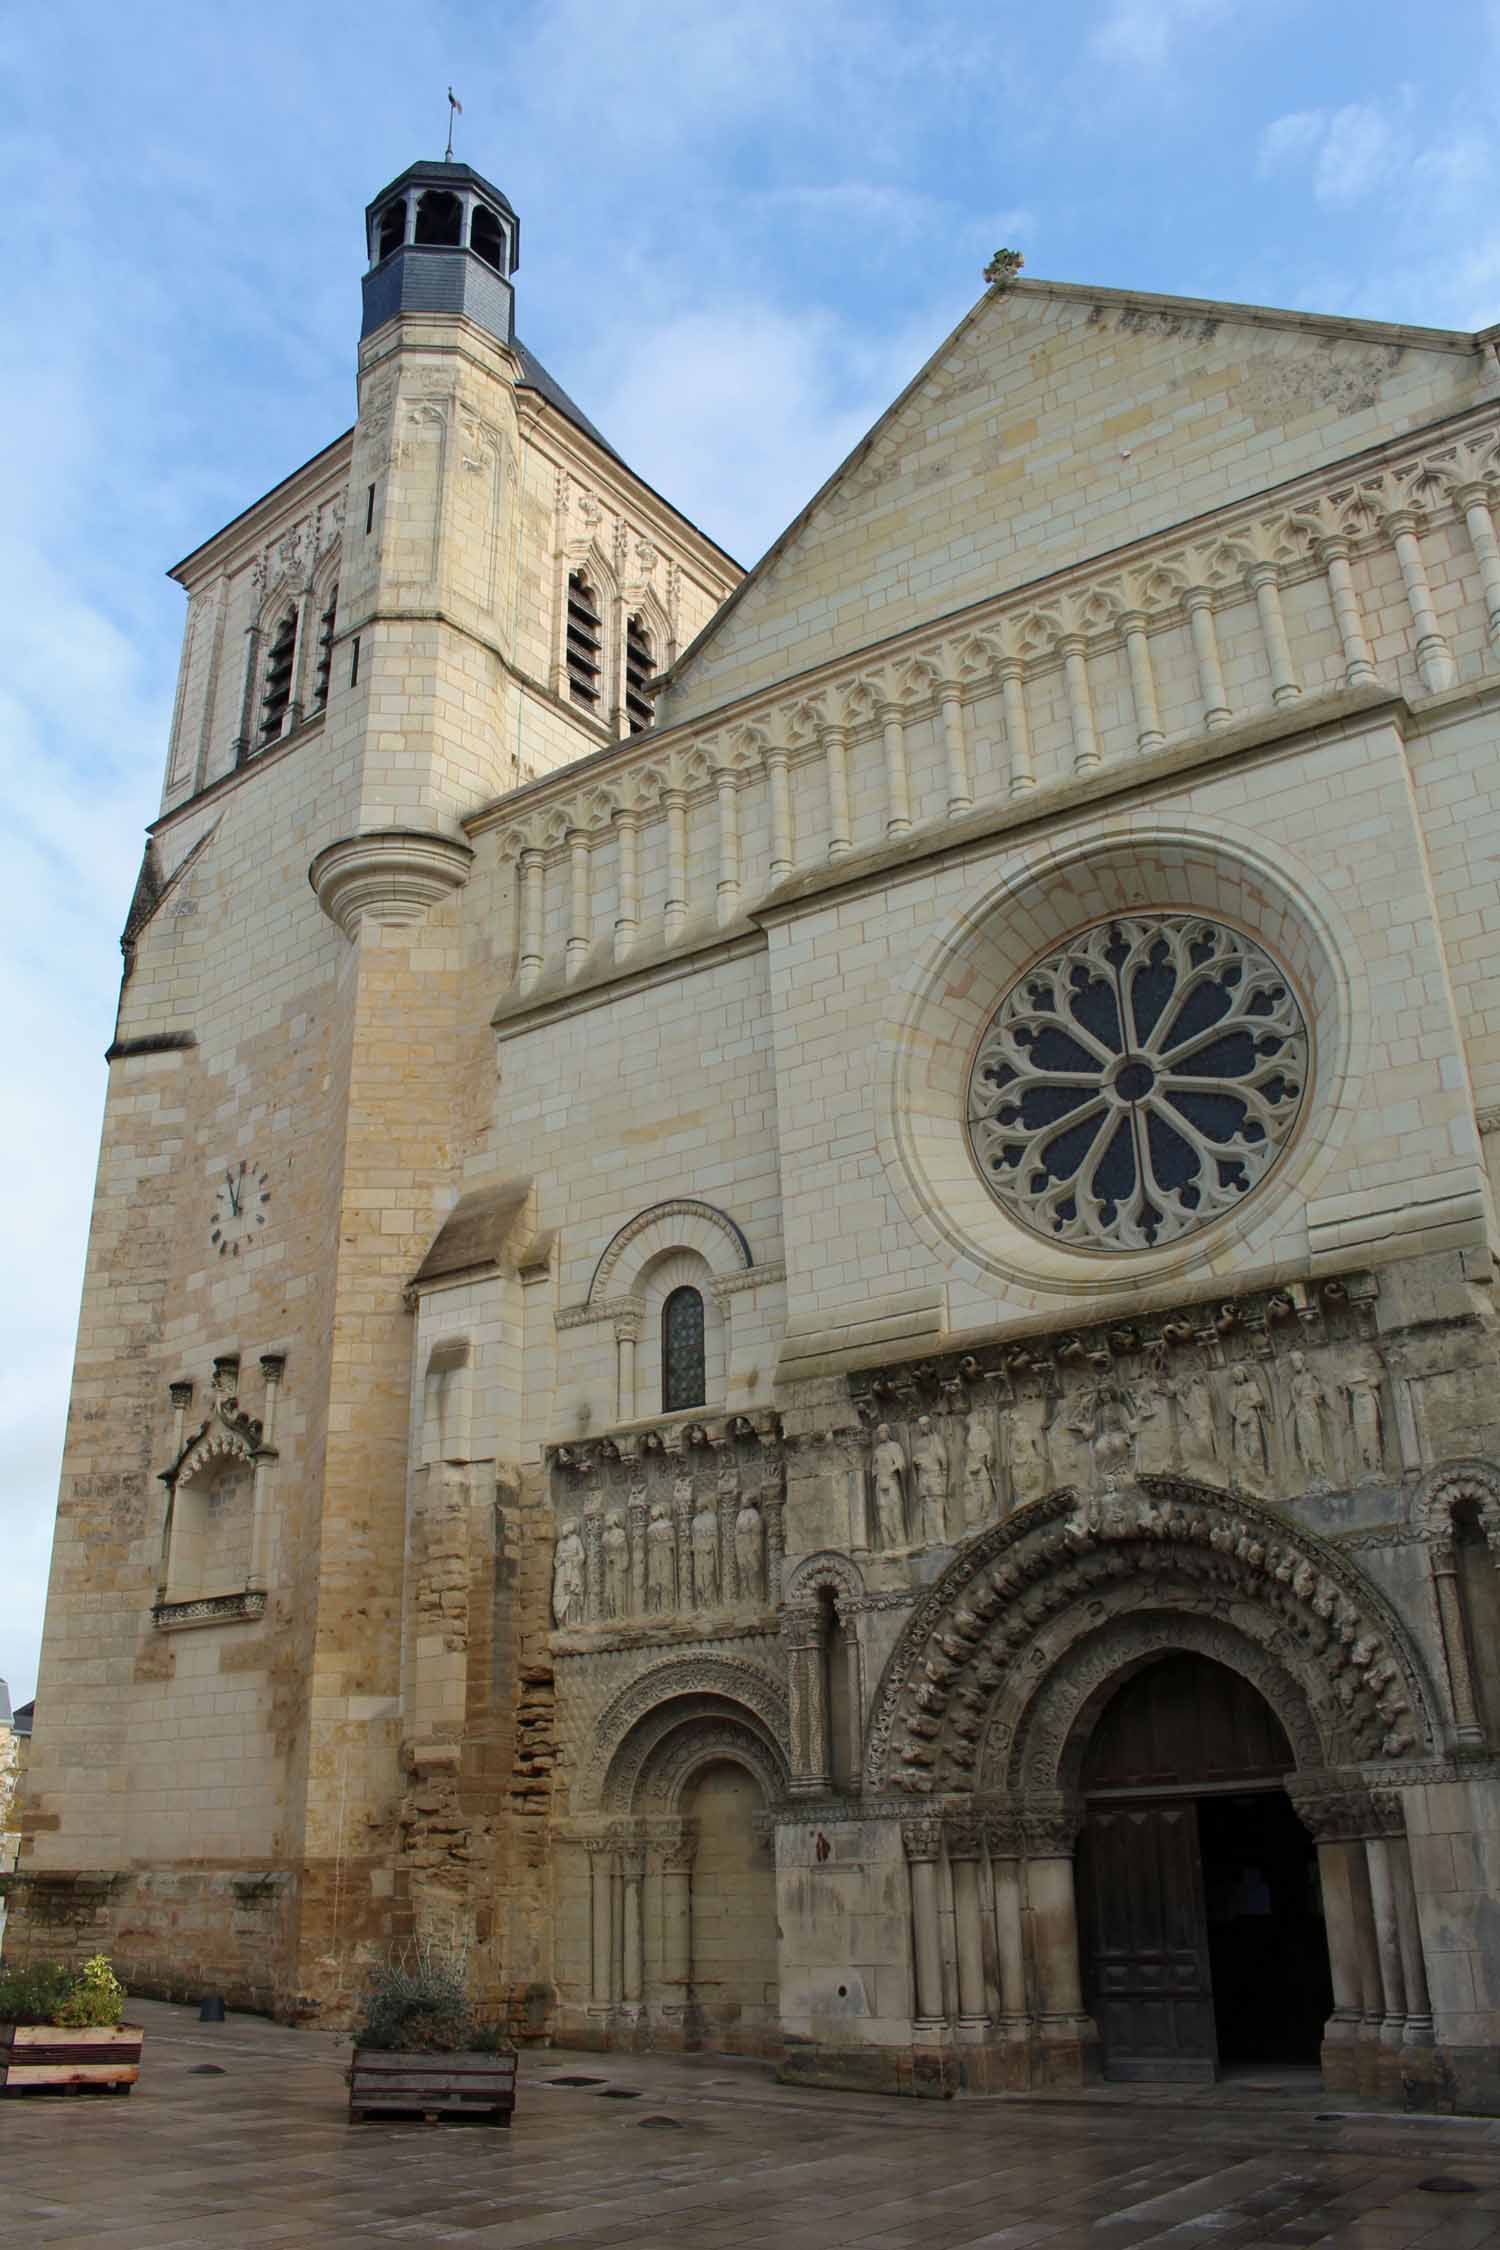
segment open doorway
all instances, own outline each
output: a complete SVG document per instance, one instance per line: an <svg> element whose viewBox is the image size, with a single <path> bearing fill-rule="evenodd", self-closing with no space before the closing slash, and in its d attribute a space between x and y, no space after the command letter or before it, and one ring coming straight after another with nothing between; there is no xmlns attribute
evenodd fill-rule
<svg viewBox="0 0 1500 2250"><path fill-rule="evenodd" d="M1283 1730L1264 1699L1240 1675L1204 1657L1177 1654L1134 1672L1100 1714L1083 1763L1085 1819L1079 1850L1079 1916L1087 2003L1100 2029L1106 2075L1119 2078L1212 2079L1225 2066L1314 2063L1332 1998L1315 1850L1281 1784L1294 1761Z"/></svg>

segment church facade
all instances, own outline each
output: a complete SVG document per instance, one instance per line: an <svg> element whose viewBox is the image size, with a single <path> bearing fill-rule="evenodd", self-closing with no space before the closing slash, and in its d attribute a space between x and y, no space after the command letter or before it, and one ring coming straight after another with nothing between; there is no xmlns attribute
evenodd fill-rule
<svg viewBox="0 0 1500 2250"><path fill-rule="evenodd" d="M466 1950L477 1985L526 2037L767 2054L792 2078L922 2093L1213 2075L1240 2062L1319 2061L1329 2089L1500 2110L1500 1420L1492 1159L1499 1123L1500 368L1495 339L1002 278L748 577L624 463L514 335L517 214L478 173L416 165L370 205L356 427L180 564L188 615L164 795L129 916L9 1947L106 1946L137 1987L338 2020L375 1950L419 1931Z"/></svg>

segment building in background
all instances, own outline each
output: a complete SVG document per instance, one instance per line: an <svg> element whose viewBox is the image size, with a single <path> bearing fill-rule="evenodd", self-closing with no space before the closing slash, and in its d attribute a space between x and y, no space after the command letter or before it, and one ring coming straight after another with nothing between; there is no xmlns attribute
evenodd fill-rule
<svg viewBox="0 0 1500 2250"><path fill-rule="evenodd" d="M188 614L164 794L129 911L12 1942L110 1948L132 1986L337 2018L375 1950L417 1928L450 1939L524 2034L775 2054L788 2076L913 2092L1210 2075L1230 2062L1321 2058L1328 2086L1500 2109L1500 1990L1490 1928L1500 1824L1500 1421L1489 1161L1500 1105L1494 866L1500 843L1500 375L1493 338L1000 278L748 578L625 465L513 334L517 214L475 171L418 164L370 205L357 425L177 566Z"/></svg>

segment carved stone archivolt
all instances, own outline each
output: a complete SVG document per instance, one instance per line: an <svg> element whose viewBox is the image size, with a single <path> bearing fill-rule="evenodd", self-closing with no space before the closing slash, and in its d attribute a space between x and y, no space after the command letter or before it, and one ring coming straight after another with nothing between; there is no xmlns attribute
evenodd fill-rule
<svg viewBox="0 0 1500 2250"><path fill-rule="evenodd" d="M683 1743L729 1726L756 1749L751 1769L777 1780L772 1802L783 1796L790 1765L789 1701L781 1684L760 1666L727 1658L696 1657L658 1664L632 1681L610 1701L595 1723L589 1762L575 1793L574 1810L631 1809L639 1800L642 1778L665 1754L665 1746L680 1735Z"/></svg>
<svg viewBox="0 0 1500 2250"><path fill-rule="evenodd" d="M1318 1494L1399 1476L1394 1382L1375 1332L1375 1278L1351 1274L1313 1291L1299 1286L1193 1307L1147 1320L1113 1323L852 1376L851 1391L860 1421L851 1507L851 1543L856 1550L901 1553L957 1544L1063 1484L1092 1492L1129 1473L1182 1474L1231 1485L1256 1496Z"/></svg>
<svg viewBox="0 0 1500 2250"><path fill-rule="evenodd" d="M774 1414L675 1422L549 1449L549 1464L557 1539L553 1558L552 1607L558 1634L583 1633L589 1645L603 1637L635 1637L688 1620L765 1617L780 1598L784 1536L785 1477L780 1425Z"/></svg>
<svg viewBox="0 0 1500 2250"><path fill-rule="evenodd" d="M922 1794L1067 1788L1070 1744L1082 1738L1087 1710L1131 1667L1174 1649L1196 1649L1251 1677L1281 1718L1300 1763L1324 1767L1419 1755L1436 1741L1432 1692L1394 1611L1363 1574L1321 1540L1249 1497L1178 1478L1149 1476L1124 1480L1091 1509L1071 1489L1053 1494L972 1540L917 1605L894 1650L874 1702L865 1755L866 1784Z"/></svg>

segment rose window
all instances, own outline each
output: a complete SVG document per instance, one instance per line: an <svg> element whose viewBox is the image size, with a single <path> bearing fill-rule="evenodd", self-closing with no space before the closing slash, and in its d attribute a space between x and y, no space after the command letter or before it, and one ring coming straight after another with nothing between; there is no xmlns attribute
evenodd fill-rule
<svg viewBox="0 0 1500 2250"><path fill-rule="evenodd" d="M992 1194L1018 1222L1045 1237L1084 1247L1127 1250L1159 1248L1231 1210L1262 1179L1291 1135L1306 1089L1309 1048L1307 1026L1285 975L1259 946L1226 927L1187 914L1113 918L1084 932L1028 971L1007 996L984 1034L969 1078L968 1127L973 1154Z"/></svg>

